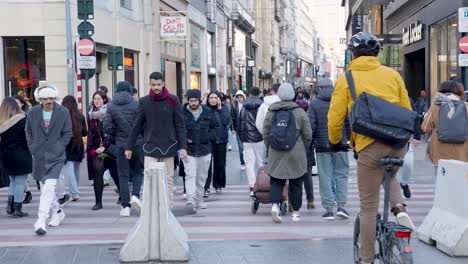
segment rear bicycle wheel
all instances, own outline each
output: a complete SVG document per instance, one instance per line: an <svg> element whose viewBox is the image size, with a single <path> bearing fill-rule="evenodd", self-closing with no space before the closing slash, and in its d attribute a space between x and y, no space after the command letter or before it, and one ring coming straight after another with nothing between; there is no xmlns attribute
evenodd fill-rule
<svg viewBox="0 0 468 264"><path fill-rule="evenodd" d="M400 238L395 236L395 234L392 234L389 239L390 239L388 246L386 260L384 263L393 264L413 264L413 260L412 249L409 244L409 238Z"/></svg>
<svg viewBox="0 0 468 264"><path fill-rule="evenodd" d="M361 248L360 241L360 221L359 214L358 214L355 220L354 226L353 241L354 262L356 264L360 264L360 246Z"/></svg>

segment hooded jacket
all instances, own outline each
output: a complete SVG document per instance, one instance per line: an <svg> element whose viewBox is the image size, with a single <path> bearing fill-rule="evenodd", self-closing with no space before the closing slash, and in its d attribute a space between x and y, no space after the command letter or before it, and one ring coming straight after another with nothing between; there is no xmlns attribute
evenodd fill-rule
<svg viewBox="0 0 468 264"><path fill-rule="evenodd" d="M213 131L214 123L212 119L212 114L210 109L204 105L200 105L199 107L201 111L200 115L196 120L191 112L188 108L188 104L185 104L183 108L184 120L186 136L186 140L187 150L188 155L194 157L200 157L205 156L211 153L211 148L210 141Z"/></svg>
<svg viewBox="0 0 468 264"><path fill-rule="evenodd" d="M352 73L355 84L357 98L363 92L376 96L387 101L401 106L407 109L411 110L411 105L405 85L399 73L385 66L382 66L377 57L369 56L362 56L353 60L350 64L348 68ZM328 125L329 139L332 144L336 144L340 142L342 133L342 128L346 118L351 111L354 102L351 96L345 75L343 74L336 83L335 89L332 96L328 118ZM375 139L358 134L353 132L351 136L351 146L358 152L373 143Z"/></svg>
<svg viewBox="0 0 468 264"><path fill-rule="evenodd" d="M256 121L258 110L263 102L259 97L249 96L244 102L243 107L240 113L239 118L237 121L237 126L239 129L238 133L239 133L242 142L249 143L255 143L263 141L262 135L259 131L256 126Z"/></svg>
<svg viewBox="0 0 468 264"><path fill-rule="evenodd" d="M24 113L20 113L13 116L2 124L0 126L0 139L1 163L6 174L10 176L28 174L32 172L32 157L28 148L25 132L26 117Z"/></svg>
<svg viewBox="0 0 468 264"><path fill-rule="evenodd" d="M274 103L281 101L282 100L278 97L279 96L275 94L273 95L264 97L264 101L260 107L257 114L256 123L256 127L260 133L263 133L263 129L264 121L266 117L266 115L270 106Z"/></svg>
<svg viewBox="0 0 468 264"><path fill-rule="evenodd" d="M244 92L241 90L240 90L236 92L235 96L236 98L239 94L240 95L244 97L244 101L243 104L239 104L237 100L235 98L234 101L233 106L231 110L232 127L231 129L235 131L239 132L240 128L236 125L238 125L238 119L240 114L240 110L242 109L246 99Z"/></svg>
<svg viewBox="0 0 468 264"><path fill-rule="evenodd" d="M126 146L136 119L139 103L135 101L131 93L127 91L120 91L122 92L117 92L111 101L107 106L107 113L103 123L104 133L114 139L115 139L115 145L120 148L125 148ZM139 135L135 145L135 147L139 147L143 144L143 140L141 135Z"/></svg>
<svg viewBox="0 0 468 264"><path fill-rule="evenodd" d="M330 88L322 88L316 98L312 100L308 109L308 115L310 122L312 131L313 139L312 144L316 152L331 152L328 135L328 119L327 115L329 111L331 98L332 98L333 88L329 87ZM343 126L341 138L341 142L346 145L351 132L348 120L346 120Z"/></svg>

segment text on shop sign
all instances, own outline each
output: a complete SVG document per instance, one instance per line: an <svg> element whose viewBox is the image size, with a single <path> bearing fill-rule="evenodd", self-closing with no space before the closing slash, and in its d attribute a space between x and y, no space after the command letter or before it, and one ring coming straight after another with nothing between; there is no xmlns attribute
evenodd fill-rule
<svg viewBox="0 0 468 264"><path fill-rule="evenodd" d="M408 27L403 29L403 45L406 46L410 45L423 39L423 24L422 24L417 21L413 24L412 24Z"/></svg>
<svg viewBox="0 0 468 264"><path fill-rule="evenodd" d="M161 36L164 37L181 37L186 35L186 18L183 16L162 16L161 19Z"/></svg>

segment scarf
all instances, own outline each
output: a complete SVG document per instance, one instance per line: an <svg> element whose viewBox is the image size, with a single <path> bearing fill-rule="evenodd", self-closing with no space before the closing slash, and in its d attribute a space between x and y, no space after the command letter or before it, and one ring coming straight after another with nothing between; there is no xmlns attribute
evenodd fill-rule
<svg viewBox="0 0 468 264"><path fill-rule="evenodd" d="M166 87L165 86L160 94L155 94L153 90L150 89L149 95L152 100L155 101L162 101L167 99L169 103L171 106L175 106L177 103L174 99L170 97L170 94Z"/></svg>
<svg viewBox="0 0 468 264"><path fill-rule="evenodd" d="M90 111L89 112L89 117L92 119L97 119L101 122L103 121L107 111L107 105L103 105L100 109L95 111L95 107L93 106L92 106Z"/></svg>
<svg viewBox="0 0 468 264"><path fill-rule="evenodd" d="M447 116L449 119L453 119L452 118L455 113L455 107L453 102L452 101L452 100L456 101L460 101L460 97L454 94L450 93L443 94L438 92L435 97L434 102L436 105L440 105L444 103L447 103L449 106L449 113L448 111Z"/></svg>

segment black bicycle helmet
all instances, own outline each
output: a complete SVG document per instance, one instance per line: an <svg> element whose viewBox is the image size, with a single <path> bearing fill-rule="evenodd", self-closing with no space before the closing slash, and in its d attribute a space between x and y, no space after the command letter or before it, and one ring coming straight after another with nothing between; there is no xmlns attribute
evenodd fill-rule
<svg viewBox="0 0 468 264"><path fill-rule="evenodd" d="M360 32L351 37L351 38L348 44L348 49L352 51L353 53L359 49L360 50L366 50L370 52L374 52L378 54L381 48L381 45L376 37L372 34L365 32Z"/></svg>

